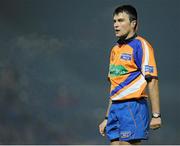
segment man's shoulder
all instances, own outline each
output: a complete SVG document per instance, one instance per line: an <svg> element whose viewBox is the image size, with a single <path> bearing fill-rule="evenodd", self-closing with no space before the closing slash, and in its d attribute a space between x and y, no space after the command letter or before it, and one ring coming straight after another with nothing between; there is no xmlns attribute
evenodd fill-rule
<svg viewBox="0 0 180 146"><path fill-rule="evenodd" d="M147 42L147 39L141 36L137 36L136 39L140 41L142 45L143 48L152 48L152 46L149 42L148 40Z"/></svg>
<svg viewBox="0 0 180 146"><path fill-rule="evenodd" d="M151 44L147 41L147 39L143 37L138 35L136 38L138 40L142 43L145 43L149 45Z"/></svg>
<svg viewBox="0 0 180 146"><path fill-rule="evenodd" d="M116 43L112 45L111 50L117 49L119 46L119 45L120 44Z"/></svg>
<svg viewBox="0 0 180 146"><path fill-rule="evenodd" d="M140 42L144 41L148 41L143 37L138 35L136 38L136 40L139 40Z"/></svg>

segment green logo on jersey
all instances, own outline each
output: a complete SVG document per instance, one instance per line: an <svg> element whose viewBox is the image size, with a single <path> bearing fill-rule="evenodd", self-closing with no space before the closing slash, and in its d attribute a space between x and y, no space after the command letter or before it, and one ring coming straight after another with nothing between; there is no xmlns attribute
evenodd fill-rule
<svg viewBox="0 0 180 146"><path fill-rule="evenodd" d="M125 67L121 65L116 65L118 66L110 64L109 73L110 73L110 77L115 77L123 75L127 73L128 71Z"/></svg>

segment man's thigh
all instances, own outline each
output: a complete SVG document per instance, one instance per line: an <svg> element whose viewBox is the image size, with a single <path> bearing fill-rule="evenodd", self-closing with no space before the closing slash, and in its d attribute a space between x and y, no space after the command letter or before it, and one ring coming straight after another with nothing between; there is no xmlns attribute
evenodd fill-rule
<svg viewBox="0 0 180 146"><path fill-rule="evenodd" d="M120 138L119 136L120 141L126 141L130 143L135 143L135 142L140 140L147 139L148 138L149 126L149 113L147 101L145 99L141 99L141 100L127 102L125 103L125 107L122 111L121 109L117 110L116 114L120 125L119 130Z"/></svg>
<svg viewBox="0 0 180 146"><path fill-rule="evenodd" d="M133 144L137 143L139 144L142 139L147 139L148 130L149 126L149 113L147 105L147 101L143 99L137 102L129 102L121 103L113 105L113 107L109 115L108 122L106 130L107 130L107 135L111 142L112 141L113 141L112 144L117 143L129 143L129 144L133 143Z"/></svg>

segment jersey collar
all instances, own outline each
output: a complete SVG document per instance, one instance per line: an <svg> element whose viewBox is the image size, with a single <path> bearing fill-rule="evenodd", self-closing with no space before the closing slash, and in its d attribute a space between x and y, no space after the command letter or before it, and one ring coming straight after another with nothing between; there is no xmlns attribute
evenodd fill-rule
<svg viewBox="0 0 180 146"><path fill-rule="evenodd" d="M136 38L137 36L137 34L133 34L135 35L130 38L123 40L125 39L120 39L116 42L119 44L126 44L130 42Z"/></svg>

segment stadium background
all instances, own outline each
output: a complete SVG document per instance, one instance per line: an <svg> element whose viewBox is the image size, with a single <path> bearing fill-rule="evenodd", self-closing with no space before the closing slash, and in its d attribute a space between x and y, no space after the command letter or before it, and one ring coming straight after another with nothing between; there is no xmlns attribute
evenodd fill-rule
<svg viewBox="0 0 180 146"><path fill-rule="evenodd" d="M120 4L132 4L137 8L140 20L139 30L139 34L147 39L152 44L155 49L157 63L159 71L161 106L163 125L161 129L157 131L151 131L150 140L144 144L180 144L180 121L179 112L180 96L179 92L180 86L180 63L179 59L180 49L179 41L180 11L180 0L135 0L131 1L127 0L26 0L0 0L0 144L108 144L107 139L99 135L98 130L98 125L104 117L108 102L109 84L107 81L107 77L110 49L116 41L113 31L112 11Z"/></svg>

